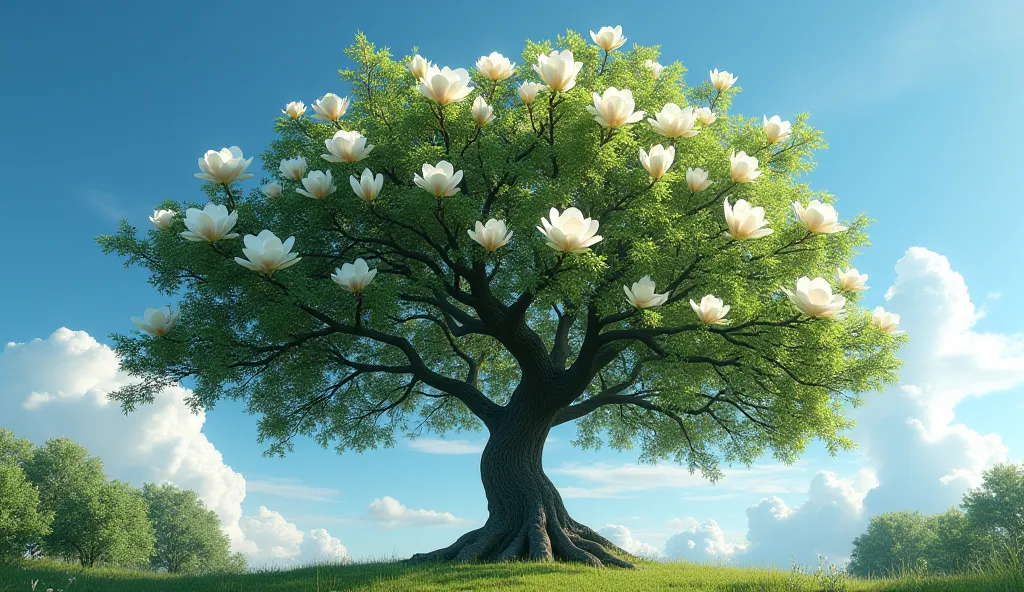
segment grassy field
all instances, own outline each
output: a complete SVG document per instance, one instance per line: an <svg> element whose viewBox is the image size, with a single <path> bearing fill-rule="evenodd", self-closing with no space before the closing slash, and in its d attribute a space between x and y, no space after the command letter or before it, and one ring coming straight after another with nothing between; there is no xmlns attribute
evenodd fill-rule
<svg viewBox="0 0 1024 592"><path fill-rule="evenodd" d="M343 566L325 566L237 575L190 577L100 569L84 570L61 564L33 562L14 566L0 566L0 592L31 592L31 581L38 580L37 592L45 592L47 588L72 592L352 592L426 591L437 592L480 590L538 592L584 591L589 592L645 592L665 590L676 592L816 592L863 591L1024 592L1024 577L1018 569L1004 569L997 572L947 577L914 575L880 580L860 580L841 576L829 581L824 572L814 575L781 570L774 571L712 566L699 564L642 562L636 570L605 569L601 570L564 564L511 564L414 567L385 562Z"/></svg>

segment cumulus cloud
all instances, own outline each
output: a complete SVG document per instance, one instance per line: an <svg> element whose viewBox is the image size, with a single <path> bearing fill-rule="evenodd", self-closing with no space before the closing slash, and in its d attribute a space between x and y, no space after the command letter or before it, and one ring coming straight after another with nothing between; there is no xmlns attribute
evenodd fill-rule
<svg viewBox="0 0 1024 592"><path fill-rule="evenodd" d="M467 440L451 440L427 438L417 438L419 439L409 441L409 446L413 449L422 452L433 454L459 455L460 454L478 454L482 452L486 442L475 442Z"/></svg>
<svg viewBox="0 0 1024 592"><path fill-rule="evenodd" d="M315 529L306 534L293 523L289 522L279 513L260 506L256 516L243 516L240 526L247 539L257 545L258 551L249 554L250 562L254 567L269 566L288 566L312 563L333 562L348 562L347 550L338 538L333 537L324 529Z"/></svg>
<svg viewBox="0 0 1024 592"><path fill-rule="evenodd" d="M439 512L434 510L418 509L411 509L405 506L393 497L387 496L381 498L376 498L369 504L365 518L378 523L384 527L389 528L407 526L447 525L457 524L465 521L448 512Z"/></svg>
<svg viewBox="0 0 1024 592"><path fill-rule="evenodd" d="M608 524L597 531L600 534L624 550L635 555L652 559L659 559L661 555L660 551L652 545L640 541L634 538L628 528L622 525Z"/></svg>
<svg viewBox="0 0 1024 592"><path fill-rule="evenodd" d="M141 406L129 416L125 416L118 405L107 398L107 393L133 380L120 371L115 352L86 333L61 327L45 339L35 339L26 343L7 343L0 357L0 415L2 425L37 443L59 436L72 438L103 459L108 476L138 484L143 482L170 483L196 492L208 507L217 513L235 551L243 552L256 559L298 556L303 533L276 513L261 507L259 515L243 517L242 506L248 488L244 476L232 469L202 431L206 415L192 413L183 402L190 392L179 385L160 391L153 404ZM282 494L282 482L259 482L256 488L265 491L275 485Z"/></svg>
<svg viewBox="0 0 1024 592"><path fill-rule="evenodd" d="M738 552L742 552L745 547L743 543L734 543L726 541L724 532L715 520L710 519L698 525L694 524L688 525L685 529L669 538L665 545L664 558L671 560L683 560L695 562L727 562ZM686 519L686 523L695 523L694 518ZM677 521L673 520L670 524Z"/></svg>

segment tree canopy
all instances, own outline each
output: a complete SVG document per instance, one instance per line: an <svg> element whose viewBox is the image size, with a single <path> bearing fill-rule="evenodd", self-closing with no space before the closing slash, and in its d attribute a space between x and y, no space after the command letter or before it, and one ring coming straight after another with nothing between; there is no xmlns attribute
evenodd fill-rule
<svg viewBox="0 0 1024 592"><path fill-rule="evenodd" d="M22 468L12 463L0 462L0 561L20 558L25 553L25 543L39 540L49 532L49 525L52 520L52 514L38 511L38 491L27 478Z"/></svg>
<svg viewBox="0 0 1024 592"><path fill-rule="evenodd" d="M143 489L143 495L147 503L149 519L153 527L155 536L155 547L151 562L153 568L165 570L172 573L186 572L195 573L228 569L231 560L230 541L220 528L220 521L216 513L208 509L195 492L178 488L171 484L156 485L147 483Z"/></svg>

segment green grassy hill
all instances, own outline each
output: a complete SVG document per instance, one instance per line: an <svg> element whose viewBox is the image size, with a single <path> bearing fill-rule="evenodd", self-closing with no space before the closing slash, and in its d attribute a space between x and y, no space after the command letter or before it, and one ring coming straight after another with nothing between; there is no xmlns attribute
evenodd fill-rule
<svg viewBox="0 0 1024 592"><path fill-rule="evenodd" d="M600 569L562 564L430 565L416 567L384 562L344 566L322 566L283 571L268 571L248 574L194 577L103 569L86 570L48 562L27 562L16 566L0 566L0 592L31 592L31 582L38 579L37 592L45 592L47 588L69 592L357 592L425 591L438 592L480 590L538 592L647 592L664 590L676 592L764 592L873 591L1024 592L1024 575L1017 569L1008 568L986 573L958 576L929 576L915 575L879 580L860 580L841 576L830 582L823 572L817 576L779 570L761 570L693 564L641 562L636 570Z"/></svg>

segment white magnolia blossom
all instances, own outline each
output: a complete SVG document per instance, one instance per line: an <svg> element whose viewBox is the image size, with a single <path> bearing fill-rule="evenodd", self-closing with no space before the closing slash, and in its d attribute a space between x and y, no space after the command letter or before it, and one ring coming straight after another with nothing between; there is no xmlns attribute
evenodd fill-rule
<svg viewBox="0 0 1024 592"><path fill-rule="evenodd" d="M760 238L773 233L773 229L764 227L769 223L765 219L765 211L763 207L752 207L745 199L740 199L731 207L727 196L724 201L724 214L728 229L725 233L735 240L743 240Z"/></svg>
<svg viewBox="0 0 1024 592"><path fill-rule="evenodd" d="M555 250L563 252L580 253L590 251L589 247L604 239L602 236L596 234L599 226L599 221L585 218L580 210L574 207L570 207L560 214L556 208L550 208L549 219L541 218L542 226L536 228L546 237L548 246Z"/></svg>
<svg viewBox="0 0 1024 592"><path fill-rule="evenodd" d="M482 96L477 96L472 105L472 113L473 119L477 126L482 127L494 119L494 109L486 102Z"/></svg>
<svg viewBox="0 0 1024 592"><path fill-rule="evenodd" d="M538 55L537 62L533 67L550 91L569 91L576 85L576 77L583 66L583 62L577 62L570 50L557 51L553 50L548 55L542 54Z"/></svg>
<svg viewBox="0 0 1024 592"><path fill-rule="evenodd" d="M294 120L298 119L306 112L306 107L302 101L294 101L287 103L285 109L282 109L282 113Z"/></svg>
<svg viewBox="0 0 1024 592"><path fill-rule="evenodd" d="M337 188L333 183L331 170L325 172L316 170L309 172L309 175L301 180L304 189L296 189L296 193L318 200L323 199L335 192Z"/></svg>
<svg viewBox="0 0 1024 592"><path fill-rule="evenodd" d="M900 318L899 314L887 312L879 305L873 310L872 317L872 324L884 332L896 335L906 333L902 330L897 330Z"/></svg>
<svg viewBox="0 0 1024 592"><path fill-rule="evenodd" d="M601 28L597 34L591 30L590 34L594 43L607 52L609 52L620 47L626 42L627 38L622 35L622 27L619 25L615 27L606 26Z"/></svg>
<svg viewBox="0 0 1024 592"><path fill-rule="evenodd" d="M374 177L373 173L366 167L358 180L354 175L350 176L350 184L355 194L363 200L369 202L373 202L379 194L383 185L383 175L379 173Z"/></svg>
<svg viewBox="0 0 1024 592"><path fill-rule="evenodd" d="M408 67L409 72L419 81L426 77L427 73L432 65L431 63L417 53L410 61Z"/></svg>
<svg viewBox="0 0 1024 592"><path fill-rule="evenodd" d="M340 268L336 268L334 273L330 276L332 280L346 290L358 294L360 293L370 284L377 272L377 269L370 270L365 260L361 258L357 258L353 263L346 263Z"/></svg>
<svg viewBox="0 0 1024 592"><path fill-rule="evenodd" d="M627 301L636 308L644 309L662 305L667 301L669 294L667 293L659 294L655 293L655 283L648 274L630 286L632 287L623 286Z"/></svg>
<svg viewBox="0 0 1024 592"><path fill-rule="evenodd" d="M686 180L689 190L694 193L697 193L706 189L714 182L709 179L709 173L701 168L687 168L686 175Z"/></svg>
<svg viewBox="0 0 1024 592"><path fill-rule="evenodd" d="M535 100L538 93L539 92L547 87L542 84L531 82L523 82L517 89L519 97L525 105L531 105Z"/></svg>
<svg viewBox="0 0 1024 592"><path fill-rule="evenodd" d="M238 234L230 232L237 221L238 216L237 211L228 212L227 206L209 203L201 210L194 208L188 208L183 222L187 229L179 234L184 238L194 242L214 242L224 239L236 238Z"/></svg>
<svg viewBox="0 0 1024 592"><path fill-rule="evenodd" d="M758 169L759 164L757 158L753 156L748 156L743 150L738 153L732 152L730 159L730 173L733 180L738 183L747 183L752 182L762 174L762 171Z"/></svg>
<svg viewBox="0 0 1024 592"><path fill-rule="evenodd" d="M515 65L508 58L497 52L493 52L489 55L480 57L476 62L476 67L484 76L493 81L499 81L504 80L512 76Z"/></svg>
<svg viewBox="0 0 1024 592"><path fill-rule="evenodd" d="M594 115L594 119L603 127L614 128L640 121L646 113L642 110L634 112L635 102L631 90L627 89L620 90L614 87L609 87L604 91L603 96L594 91L593 96L593 105L586 106L587 111Z"/></svg>
<svg viewBox="0 0 1024 592"><path fill-rule="evenodd" d="M659 62L649 59L645 61L645 66L651 73L654 78L658 78L662 72L664 68Z"/></svg>
<svg viewBox="0 0 1024 592"><path fill-rule="evenodd" d="M840 286L841 290L848 292L861 292L870 288L865 285L869 274L860 274L856 268L848 268L845 272L837 268L836 276Z"/></svg>
<svg viewBox="0 0 1024 592"><path fill-rule="evenodd" d="M227 184L233 181L251 178L253 174L243 174L246 169L252 161L252 157L245 159L240 148L235 145L228 148L223 148L219 151L209 150L197 161L203 173L195 173L195 177L208 181L221 184Z"/></svg>
<svg viewBox="0 0 1024 592"><path fill-rule="evenodd" d="M167 230L171 221L177 212L169 209L158 209L160 210L155 210L153 215L149 217L152 224L159 230Z"/></svg>
<svg viewBox="0 0 1024 592"><path fill-rule="evenodd" d="M322 98L317 100L312 106L315 113L313 117L320 120L337 122L347 112L350 102L348 97L343 98L333 93L327 93Z"/></svg>
<svg viewBox="0 0 1024 592"><path fill-rule="evenodd" d="M710 80L715 89L719 91L723 91L731 87L739 79L730 73L726 71L720 71L715 69L710 72Z"/></svg>
<svg viewBox="0 0 1024 592"><path fill-rule="evenodd" d="M697 119L696 111L692 107L680 108L676 103L667 103L654 117L647 120L653 129L658 133L669 138L690 137L697 135L700 130L695 127Z"/></svg>
<svg viewBox="0 0 1024 592"><path fill-rule="evenodd" d="M848 227L838 224L838 214L831 204L823 203L818 200L812 200L805 209L799 202L792 202L795 213L803 225L811 232L821 234L829 234L844 231Z"/></svg>
<svg viewBox="0 0 1024 592"><path fill-rule="evenodd" d="M373 149L374 145L366 143L366 139L359 131L338 130L331 139L325 140L325 144L330 154L321 154L322 158L330 162L340 163L344 162L348 163L355 162L365 159Z"/></svg>
<svg viewBox="0 0 1024 592"><path fill-rule="evenodd" d="M307 162L302 155L292 159L285 159L281 160L279 170L285 178L296 180L300 180L305 176L307 169Z"/></svg>
<svg viewBox="0 0 1024 592"><path fill-rule="evenodd" d="M845 297L841 295L834 295L830 284L823 278L819 277L812 279L805 276L797 280L796 291L791 291L784 288L782 290L797 308L806 315L813 318L845 318L843 307L846 301Z"/></svg>
<svg viewBox="0 0 1024 592"><path fill-rule="evenodd" d="M476 222L475 229L468 229L467 232L472 239L489 251L493 252L508 242L513 235L512 231L508 231L504 221L491 218L485 224L479 221Z"/></svg>
<svg viewBox="0 0 1024 592"><path fill-rule="evenodd" d="M269 230L265 229L257 235L248 234L243 237L244 247L242 251L246 258L234 257L235 262L247 268L269 276L296 263L301 259L297 253L290 252L295 240L294 236L290 237L283 242Z"/></svg>
<svg viewBox="0 0 1024 592"><path fill-rule="evenodd" d="M673 163L675 154L675 148L671 146L667 148L660 144L652 146L649 154L642 148L639 149L639 157L642 165L654 179L659 179L664 176Z"/></svg>
<svg viewBox="0 0 1024 592"><path fill-rule="evenodd" d="M791 135L791 125L789 121L782 121L779 115L775 115L771 118L763 117L763 128L766 134L769 144L784 140Z"/></svg>
<svg viewBox="0 0 1024 592"><path fill-rule="evenodd" d="M414 173L414 183L438 199L454 195L460 191L459 185L463 177L463 170L455 171L453 165L442 159L436 166L425 163L422 167L422 177Z"/></svg>
<svg viewBox="0 0 1024 592"><path fill-rule="evenodd" d="M423 95L441 105L445 105L454 102L460 101L470 94L475 88L469 86L470 78L468 71L463 68L453 70L448 67L439 69L435 66L431 65L418 88Z"/></svg>
<svg viewBox="0 0 1024 592"><path fill-rule="evenodd" d="M692 308L703 323L710 325L725 325L729 323L729 320L724 318L730 310L731 305L724 305L723 300L711 294L707 294L701 300L699 304L692 299L689 301Z"/></svg>
<svg viewBox="0 0 1024 592"><path fill-rule="evenodd" d="M698 120L705 126L710 125L717 119L717 115L708 107L700 107L696 109L696 115Z"/></svg>
<svg viewBox="0 0 1024 592"><path fill-rule="evenodd" d="M282 193L282 189L281 185L275 182L270 182L262 187L262 191L267 197L272 198L277 198L281 197Z"/></svg>
<svg viewBox="0 0 1024 592"><path fill-rule="evenodd" d="M161 336L165 335L172 329L178 318L178 311L172 312L167 306L159 308L147 308L144 313L143 317L132 316L131 319L134 325L143 331L154 336Z"/></svg>

